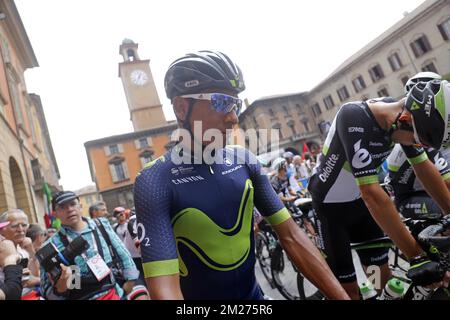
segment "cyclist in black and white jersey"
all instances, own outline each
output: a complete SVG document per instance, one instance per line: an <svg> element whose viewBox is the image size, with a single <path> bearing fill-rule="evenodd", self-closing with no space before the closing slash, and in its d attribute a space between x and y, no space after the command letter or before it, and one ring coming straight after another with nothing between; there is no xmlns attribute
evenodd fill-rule
<svg viewBox="0 0 450 320"><path fill-rule="evenodd" d="M395 203L397 208L402 215L407 218L418 218L423 215L436 214L442 213L438 205L427 193L419 179L417 179L414 171L400 145L396 145L387 160L389 173L385 180L386 184L394 196ZM438 150L431 148L426 148L427 157L433 162L440 173L448 188L450 189L450 153L446 150ZM441 75L431 72L419 72L407 81L405 85L405 95L409 92L415 84L421 81L430 81L434 79L441 80Z"/></svg>
<svg viewBox="0 0 450 320"><path fill-rule="evenodd" d="M354 102L343 105L334 119L308 187L313 199L313 204L320 220L319 227L328 261L333 271L348 293L354 299L358 299L359 295L350 247L350 242L360 242L382 237L384 231L409 258L422 254L422 250L403 224L395 207L388 196L379 185L377 169L388 156L395 142L402 144L404 151L427 190L445 212L450 212L450 193L434 165L429 161L423 148L413 147L414 143L438 147L450 141L448 123L450 108L450 84L446 81L432 81L427 83L419 83L411 90L407 98L396 102L392 99L376 99L365 102ZM379 265L381 270L381 287L390 278L390 272L387 264L388 258L386 249L373 249L359 254L363 266Z"/></svg>
<svg viewBox="0 0 450 320"><path fill-rule="evenodd" d="M419 218L424 215L443 213L439 206L428 194L420 181L417 177L411 165L407 160L407 157L401 146L397 144L388 158L388 167L389 173L385 180L393 194L396 206L404 218ZM446 184L448 189L450 189L450 150L441 151L431 148L425 150L429 160L433 162Z"/></svg>

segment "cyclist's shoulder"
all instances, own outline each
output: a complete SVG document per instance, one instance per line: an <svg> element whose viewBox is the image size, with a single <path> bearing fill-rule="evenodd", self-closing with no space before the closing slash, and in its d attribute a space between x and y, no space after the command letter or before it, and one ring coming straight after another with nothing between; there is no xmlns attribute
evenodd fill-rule
<svg viewBox="0 0 450 320"><path fill-rule="evenodd" d="M139 178L142 176L154 175L154 174L162 172L167 169L171 167L173 165L171 161L170 160L170 156L169 154L165 154L147 163L142 170L138 173L137 178Z"/></svg>
<svg viewBox="0 0 450 320"><path fill-rule="evenodd" d="M257 158L251 151L240 145L227 145L224 149L224 156L227 157L231 157L231 158L236 160L238 164L254 165L259 163L258 159Z"/></svg>

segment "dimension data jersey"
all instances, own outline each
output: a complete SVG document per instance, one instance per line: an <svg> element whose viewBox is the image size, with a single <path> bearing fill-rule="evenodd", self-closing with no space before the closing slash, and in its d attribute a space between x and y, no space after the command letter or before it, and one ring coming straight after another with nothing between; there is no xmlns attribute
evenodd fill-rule
<svg viewBox="0 0 450 320"><path fill-rule="evenodd" d="M407 157L401 146L397 144L387 159L389 173L385 180L392 188L394 192L396 200L400 201L411 196L416 192L421 191L425 191L423 186L415 174L412 165L407 161ZM431 162L432 161L444 180L450 179L450 164L449 166L450 156L449 152L441 152L433 148L429 148L425 150Z"/></svg>
<svg viewBox="0 0 450 320"><path fill-rule="evenodd" d="M368 106L365 102L352 102L342 106L335 118L325 141L322 152L314 169L308 188L314 200L326 203L337 203L350 202L360 198L359 185L378 183L378 169L390 153L393 146L392 142L386 131L380 127ZM403 146L405 153L413 164L427 160L427 155L422 148L407 147Z"/></svg>
<svg viewBox="0 0 450 320"><path fill-rule="evenodd" d="M218 161L211 165L203 164L174 164L171 152L150 163L136 179L134 194L144 270L146 277L180 274L182 293L186 299L261 299L262 295L254 274L255 257L254 252L253 221L253 210L255 206L271 225L277 225L290 218L289 213L275 193L267 177L261 174L261 168L254 155L240 147L228 147L219 151L217 157Z"/></svg>

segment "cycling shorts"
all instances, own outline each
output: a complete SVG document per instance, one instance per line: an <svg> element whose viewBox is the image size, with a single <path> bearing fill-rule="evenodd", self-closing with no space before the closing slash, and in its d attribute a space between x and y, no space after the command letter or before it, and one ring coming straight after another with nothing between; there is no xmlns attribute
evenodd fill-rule
<svg viewBox="0 0 450 320"><path fill-rule="evenodd" d="M320 240L326 255L326 259L332 271L341 283L347 283L356 281L356 272L353 263L351 248L351 243L358 243L384 237L384 233L375 222L362 199L359 199L355 201L343 203L323 203L313 202L313 206L316 211L318 220L317 224ZM376 248L374 249L360 250L358 254L362 264L365 266L375 265L380 266L388 262L388 248Z"/></svg>

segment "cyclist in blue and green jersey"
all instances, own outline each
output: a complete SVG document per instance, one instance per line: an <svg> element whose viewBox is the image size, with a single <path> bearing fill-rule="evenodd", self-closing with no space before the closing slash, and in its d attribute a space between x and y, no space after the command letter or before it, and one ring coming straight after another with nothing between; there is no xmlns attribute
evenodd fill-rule
<svg viewBox="0 0 450 320"><path fill-rule="evenodd" d="M225 54L219 52L201 51L180 58L171 64L165 78L165 88L168 97L172 102L179 125L190 133L172 151L150 163L137 177L134 192L144 271L152 299L263 299L263 294L255 278L254 269L255 260L253 226L253 210L255 206L277 233L282 245L292 260L299 268L329 299L349 299L347 295L316 248L295 223L273 190L267 177L261 174L261 166L253 155L244 148L233 146L223 147L227 137L226 132L236 126L242 101L236 97L245 88L241 71ZM206 161L203 154L192 152L198 145L205 152L212 143L212 139L201 141L208 129L219 130L220 137L215 137L214 143L220 142L223 146L210 153L213 161ZM196 126L200 121L202 127L200 131Z"/></svg>

